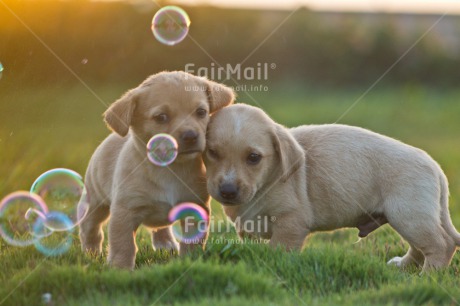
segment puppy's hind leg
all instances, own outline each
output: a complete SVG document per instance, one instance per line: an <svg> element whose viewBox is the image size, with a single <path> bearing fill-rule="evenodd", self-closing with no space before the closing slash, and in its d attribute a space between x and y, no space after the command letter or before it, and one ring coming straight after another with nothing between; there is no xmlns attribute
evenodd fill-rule
<svg viewBox="0 0 460 306"><path fill-rule="evenodd" d="M79 233L81 245L83 251L93 252L98 254L102 252L102 245L104 238L104 234L102 228L103 223L107 220L110 214L110 206L106 204L98 204L94 203L89 205L88 211L79 226Z"/></svg>
<svg viewBox="0 0 460 306"><path fill-rule="evenodd" d="M172 231L172 226L164 228L154 231L156 230L152 231L152 243L154 250L164 249L166 250L175 251L179 251L179 245L175 238L174 237Z"/></svg>
<svg viewBox="0 0 460 306"><path fill-rule="evenodd" d="M409 243L411 247L405 256L401 258L394 258L387 263L404 267L410 264L422 265L422 258L424 258L423 270L435 269L445 267L449 265L456 248L455 242L444 230L441 225L439 213L435 207L436 203L434 200L432 205L423 205L417 202L421 200L426 200L430 197L424 197L419 195L419 197L413 197L410 199L403 197L388 199L385 204L386 208L385 214L391 226Z"/></svg>
<svg viewBox="0 0 460 306"><path fill-rule="evenodd" d="M391 259L386 263L389 265L394 265L403 268L407 267L411 265L423 266L425 259L425 258L422 252L418 250L413 246L411 245L409 249L406 254L402 257L398 257L398 256Z"/></svg>

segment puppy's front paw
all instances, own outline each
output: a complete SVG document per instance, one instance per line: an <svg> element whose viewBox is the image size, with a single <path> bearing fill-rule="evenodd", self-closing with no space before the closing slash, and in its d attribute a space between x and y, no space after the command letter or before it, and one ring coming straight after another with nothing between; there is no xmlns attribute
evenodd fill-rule
<svg viewBox="0 0 460 306"><path fill-rule="evenodd" d="M152 245L154 250L160 250L160 249L172 251L179 251L179 245L174 236L172 233L172 231L171 227L167 228L164 228L157 231L153 231L152 234Z"/></svg>
<svg viewBox="0 0 460 306"><path fill-rule="evenodd" d="M135 260L134 258L120 257L110 256L109 254L108 261L109 266L113 267L114 268L124 269L133 270L135 266Z"/></svg>
<svg viewBox="0 0 460 306"><path fill-rule="evenodd" d="M164 240L154 240L153 242L153 246L155 250L160 250L160 249L172 251L179 251L179 245L177 241L173 238L174 239Z"/></svg>
<svg viewBox="0 0 460 306"><path fill-rule="evenodd" d="M387 262L387 265L394 265L398 267L401 267L402 266L402 262L403 258L401 257L395 256L397 257L395 257L391 259Z"/></svg>
<svg viewBox="0 0 460 306"><path fill-rule="evenodd" d="M102 245L98 244L82 244L81 249L82 247L82 251L87 253L90 254L94 255L98 255L102 253Z"/></svg>

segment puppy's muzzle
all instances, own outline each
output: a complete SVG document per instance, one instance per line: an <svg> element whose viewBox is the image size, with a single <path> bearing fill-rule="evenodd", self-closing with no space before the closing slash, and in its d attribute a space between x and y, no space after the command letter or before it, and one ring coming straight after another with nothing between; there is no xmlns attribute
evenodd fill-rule
<svg viewBox="0 0 460 306"><path fill-rule="evenodd" d="M225 200L234 200L237 198L239 191L239 187L234 184L229 183L225 183L219 186L219 192L221 197Z"/></svg>
<svg viewBox="0 0 460 306"><path fill-rule="evenodd" d="M192 130L187 130L181 134L179 139L180 143L180 148L182 148L179 153L184 154L194 153L201 152L198 147L198 140L199 136L198 133Z"/></svg>

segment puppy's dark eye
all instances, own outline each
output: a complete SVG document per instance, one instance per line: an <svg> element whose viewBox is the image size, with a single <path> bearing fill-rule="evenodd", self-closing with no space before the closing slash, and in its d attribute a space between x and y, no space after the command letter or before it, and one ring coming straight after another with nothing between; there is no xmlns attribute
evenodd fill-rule
<svg viewBox="0 0 460 306"><path fill-rule="evenodd" d="M158 123L167 123L169 120L169 116L167 114L163 113L156 115L152 118Z"/></svg>
<svg viewBox="0 0 460 306"><path fill-rule="evenodd" d="M206 110L202 108L198 108L196 111L196 115L200 118L202 118L206 117L207 113L207 111Z"/></svg>
<svg viewBox="0 0 460 306"><path fill-rule="evenodd" d="M219 155L216 150L210 149L208 149L207 152L208 157L212 159L218 159L219 157Z"/></svg>
<svg viewBox="0 0 460 306"><path fill-rule="evenodd" d="M255 153L250 153L247 157L247 164L252 165L257 165L259 163L262 158L263 157L259 154Z"/></svg>

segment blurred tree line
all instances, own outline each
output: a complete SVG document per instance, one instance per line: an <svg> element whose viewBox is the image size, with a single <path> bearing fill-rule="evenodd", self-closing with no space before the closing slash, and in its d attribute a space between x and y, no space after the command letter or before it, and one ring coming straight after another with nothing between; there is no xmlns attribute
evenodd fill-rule
<svg viewBox="0 0 460 306"><path fill-rule="evenodd" d="M76 77L54 56L56 55L83 80L102 83L119 82L137 84L148 75L163 70L184 70L185 64L194 63L196 69L200 67L211 67L211 63L236 65L244 60L243 66L255 66L259 63L275 64L276 68L268 70L270 82L294 82L302 84L334 86L369 85L382 75L427 29L431 24L420 26L409 35L396 26L391 15L377 14L337 14L312 12L305 8L301 8L288 18L290 11L277 11L226 9L206 6L198 7L183 7L188 13L192 21L188 39L173 47L163 45L155 40L150 29L152 17L159 7L142 2L136 5L125 2L69 1L28 1L4 0L6 5L0 4L0 62L6 67L2 77L28 84L74 82ZM430 34L424 37L394 68L385 78L385 82L398 84L405 82L439 86L456 86L460 77L458 50L442 48L442 43L436 35ZM459 28L459 17L447 16L455 27Z"/></svg>

